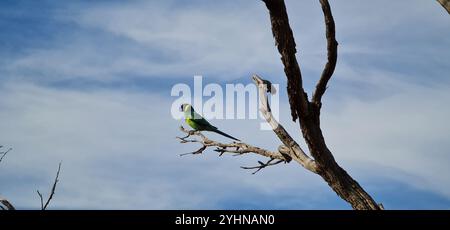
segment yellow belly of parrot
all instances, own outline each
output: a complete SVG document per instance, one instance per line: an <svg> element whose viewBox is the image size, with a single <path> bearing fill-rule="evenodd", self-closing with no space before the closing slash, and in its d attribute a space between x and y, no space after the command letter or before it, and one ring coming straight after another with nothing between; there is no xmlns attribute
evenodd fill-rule
<svg viewBox="0 0 450 230"><path fill-rule="evenodd" d="M189 126L196 130L200 129L199 128L197 124L190 118L186 118L185 121Z"/></svg>

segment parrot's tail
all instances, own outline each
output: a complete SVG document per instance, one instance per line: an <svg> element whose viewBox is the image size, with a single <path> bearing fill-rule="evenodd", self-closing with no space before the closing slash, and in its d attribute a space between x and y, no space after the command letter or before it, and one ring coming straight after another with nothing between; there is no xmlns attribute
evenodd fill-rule
<svg viewBox="0 0 450 230"><path fill-rule="evenodd" d="M241 141L240 140L225 133L217 129L213 130L210 130L224 136L237 141Z"/></svg>

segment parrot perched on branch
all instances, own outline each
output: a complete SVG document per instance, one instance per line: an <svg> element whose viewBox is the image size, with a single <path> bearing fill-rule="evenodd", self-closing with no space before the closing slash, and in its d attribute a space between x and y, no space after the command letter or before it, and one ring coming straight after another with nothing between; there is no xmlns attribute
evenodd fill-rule
<svg viewBox="0 0 450 230"><path fill-rule="evenodd" d="M186 123L195 130L198 131L209 131L214 132L219 134L237 141L241 141L240 140L229 135L221 131L216 127L212 125L205 119L202 116L195 112L194 108L189 104L182 104L180 109L184 112L185 120Z"/></svg>

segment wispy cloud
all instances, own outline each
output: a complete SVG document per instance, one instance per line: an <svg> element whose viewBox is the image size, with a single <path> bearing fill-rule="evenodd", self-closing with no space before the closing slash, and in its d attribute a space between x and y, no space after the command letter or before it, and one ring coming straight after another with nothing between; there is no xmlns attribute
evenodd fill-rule
<svg viewBox="0 0 450 230"><path fill-rule="evenodd" d="M250 165L256 162L255 157L234 158L229 156L219 159L216 153L212 152L196 157L189 156L182 158L178 154L191 151L198 146L178 144L174 136L181 135L177 130L179 123L171 118L169 108L170 100L153 94L117 91L80 92L61 89L51 89L39 86L14 84L2 87L2 99L0 103L0 119L9 121L0 123L0 130L7 130L0 135L2 144L15 147L6 164L2 165L1 181L5 186L1 191L20 207L31 207L36 197L34 193L36 188L43 190L53 177L55 167L59 161L63 162L58 198L54 202L55 207L68 208L217 208L219 200L245 188L265 193L279 189L317 186L322 183L290 185L290 181L279 181L276 170L262 176L253 176L249 172L239 169L239 165ZM236 130L245 126L249 127L246 132L240 132L241 136L252 142L264 141L269 144L273 133L263 132L257 137L252 135L259 126L258 121L248 122L221 121L233 126L228 130ZM280 168L281 173L288 171L295 172L300 176L308 173L296 167ZM277 148L275 143L264 147ZM218 126L229 127L220 122L216 122Z"/></svg>
<svg viewBox="0 0 450 230"><path fill-rule="evenodd" d="M170 84L158 82L179 79L190 81L193 74L204 74L210 81L231 82L256 72L283 83L283 70L272 38L268 16L263 2L235 1L213 3L206 1L163 1L98 2L88 4L81 2L58 6L36 16L34 7L17 6L15 11L1 11L1 18L20 29L0 23L8 35L0 35L2 48L0 95L0 144L15 148L1 169L2 192L20 207L39 207L35 189L44 190L54 176L58 161L63 160L60 189L54 202L56 208L240 208L296 208L347 208L320 179L293 164L271 168L256 176L242 170L237 166L255 164L256 157L219 157L210 152L202 156L180 158L178 154L190 151L197 146L178 144L174 137L178 135L177 127L182 122L170 118ZM418 208L442 208L449 204L450 188L447 170L450 126L445 124L450 112L445 105L450 99L448 90L449 54L444 48L450 46L450 23L439 5L423 1L394 2L384 1L365 3L358 1L332 2L337 25L340 55L336 73L324 98L323 125L325 137L338 161L387 207L408 207L405 202L429 196L430 204L419 204ZM299 57L308 91L312 90L326 59L323 20L319 4L314 1L286 1L299 50ZM214 125L223 127L250 143L269 149L276 149L279 145L272 132L255 133L259 128L259 120L213 120ZM298 125L290 122L287 103L281 103L281 120L293 136L300 137ZM394 190L381 190L380 186L405 189L411 195L408 201L399 202ZM15 18L38 18L41 26L37 27L25 19L19 24ZM136 91L135 85L143 83L135 79L150 80ZM253 201L250 196L235 195L244 193L256 194ZM66 87L70 81L79 87ZM37 36L31 39L27 29ZM277 200L292 201L291 205ZM122 87L103 87L112 84Z"/></svg>

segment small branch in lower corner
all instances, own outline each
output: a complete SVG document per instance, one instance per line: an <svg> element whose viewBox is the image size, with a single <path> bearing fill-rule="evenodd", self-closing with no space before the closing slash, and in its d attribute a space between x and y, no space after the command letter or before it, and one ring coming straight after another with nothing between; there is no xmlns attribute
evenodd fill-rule
<svg viewBox="0 0 450 230"><path fill-rule="evenodd" d="M257 166L247 167L241 166L242 169L248 169L246 170L255 169L257 170L252 173L252 174L256 174L258 172L262 169L267 167L270 166L276 165L280 163L285 162L284 160L279 160L275 162L272 162L276 159L271 158L273 159L271 159L265 163L258 161L259 165Z"/></svg>
<svg viewBox="0 0 450 230"><path fill-rule="evenodd" d="M43 197L39 190L37 190L38 195L39 195L41 203L41 210L46 210L55 193L56 189L56 186L59 180L59 177L61 166L62 163L60 161L57 172L52 188L49 196L45 204L43 202Z"/></svg>
<svg viewBox="0 0 450 230"><path fill-rule="evenodd" d="M2 198L0 195L0 209L3 210L15 210L15 208L6 198Z"/></svg>

